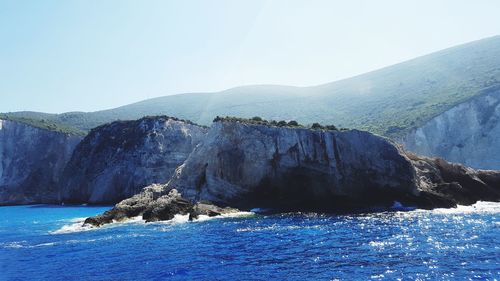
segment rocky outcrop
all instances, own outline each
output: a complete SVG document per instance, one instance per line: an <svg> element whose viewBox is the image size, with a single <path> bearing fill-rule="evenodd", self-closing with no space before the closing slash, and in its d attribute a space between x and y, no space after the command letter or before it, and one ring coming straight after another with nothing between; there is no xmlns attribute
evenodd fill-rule
<svg viewBox="0 0 500 281"><path fill-rule="evenodd" d="M393 201L376 195L391 193L413 194L417 191L413 183L414 173L412 165L389 140L361 131L354 130L342 132L301 128L283 128L222 121L214 123L203 144L196 148L170 181L169 186L178 190L187 198L194 201L208 200L220 205L244 208L259 206L288 209L307 208L318 209L322 208L330 209L332 205L339 207L351 207L352 203L363 207L366 200Z"/></svg>
<svg viewBox="0 0 500 281"><path fill-rule="evenodd" d="M433 158L418 156L411 153L407 153L408 156L415 168L417 175L416 182L421 195L416 198L414 205L425 208L444 207L453 207L457 205L470 205L480 200L489 201L500 201L500 171L486 170L476 170L457 163L451 163L439 158Z"/></svg>
<svg viewBox="0 0 500 281"><path fill-rule="evenodd" d="M166 183L179 165L183 163L194 148L206 134L207 129L189 122L167 117L146 117L141 119L132 121L119 121L98 127L92 130L78 146L64 172L61 182L60 201L68 203L115 203L139 193L143 187L155 183Z"/></svg>
<svg viewBox="0 0 500 281"><path fill-rule="evenodd" d="M104 224L110 223L114 221L121 221L125 219L144 215L144 218L148 221L156 221L161 219L165 220L172 219L175 214L187 214L193 206L190 202L182 198L176 190L170 190L166 195L161 195L165 188L163 185L153 184L143 189L141 193L133 196L120 202L112 209L101 215L86 219L84 223L98 226Z"/></svg>
<svg viewBox="0 0 500 281"><path fill-rule="evenodd" d="M339 131L313 130L302 128L284 128L235 122L220 121L214 123L207 136L179 168L167 184L156 189L148 204L137 204L137 200L120 202L115 209L134 208L134 215L143 215L157 204L163 205L165 201L156 202L174 189L192 204L206 199L220 206L228 206L246 209L257 207L270 208L277 210L301 210L330 211L377 207L389 207L396 201L409 205L426 208L451 207L458 203L469 204L478 200L500 200L500 173L491 171L476 171L460 165L451 164L439 159L425 158L406 153L389 140L363 131ZM115 211L120 219L122 213Z"/></svg>
<svg viewBox="0 0 500 281"><path fill-rule="evenodd" d="M449 161L461 163L474 168L483 169L500 169L500 89L491 89L487 93L460 104L432 119L423 126L414 130L401 140L407 150L424 155L443 158Z"/></svg>
<svg viewBox="0 0 500 281"><path fill-rule="evenodd" d="M0 205L43 203L56 203L58 199L58 180L76 145L81 141L82 137L80 136L37 128L26 124L8 120L0 120Z"/></svg>
<svg viewBox="0 0 500 281"><path fill-rule="evenodd" d="M231 213L237 212L237 209L227 208L223 208L207 203L200 203L194 204L190 201L182 198L180 193L174 189L170 189L168 193L164 194L168 187L164 185L154 184L143 189L142 192L117 204L114 208L98 216L87 218L84 223L89 225L98 226L124 220L130 218L140 216L147 222L151 222L169 220L173 219L175 215L189 215L190 220L196 219L202 215L211 217Z"/></svg>
<svg viewBox="0 0 500 281"><path fill-rule="evenodd" d="M246 208L255 206L298 210L297 209L329 210L375 206L390 206L395 200L405 204L429 208L470 203L441 188L447 185L461 185L460 194L474 202L479 199L498 200L500 185L498 178L499 173L491 171L478 171L456 164L450 164L443 160L420 157L407 153L389 140L363 131L329 131L298 128L279 128L230 122L217 122L213 126L203 144L196 148L167 185L171 188L175 188L190 200L209 200L218 204ZM471 197L468 193L475 193L476 197Z"/></svg>

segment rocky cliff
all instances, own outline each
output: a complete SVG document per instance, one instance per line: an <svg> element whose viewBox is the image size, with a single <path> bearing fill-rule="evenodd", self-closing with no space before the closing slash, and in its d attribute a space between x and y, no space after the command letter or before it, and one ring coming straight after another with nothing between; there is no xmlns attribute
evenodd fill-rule
<svg viewBox="0 0 500 281"><path fill-rule="evenodd" d="M496 89L458 105L434 118L421 127L410 132L402 141L406 149L419 154L443 158L449 161L461 163L465 165L480 169L500 169L500 89Z"/></svg>
<svg viewBox="0 0 500 281"><path fill-rule="evenodd" d="M373 196L387 191L413 194L416 190L412 183L414 176L413 167L390 141L366 132L354 130L344 132L301 128L280 128L270 126L221 121L214 123L203 144L196 148L170 181L169 186L176 189L186 198L193 200L208 200L218 204L242 207L266 206L284 208L311 207L315 209L331 206L332 202L338 205L344 205L356 202L362 207L364 199L374 200Z"/></svg>
<svg viewBox="0 0 500 281"><path fill-rule="evenodd" d="M146 190L142 193L122 202L112 210L86 222L97 225L130 216L145 215L147 210L156 209L156 213L161 213L161 207L168 213L177 208L178 203L169 204L172 200L170 192L175 189L191 203L207 200L219 205L248 209L254 207L267 207L282 210L335 210L372 207L389 207L396 201L409 205L427 208L453 206L458 203L467 204L477 200L500 200L500 172L473 170L460 165L453 165L441 160L407 154L389 140L363 131L341 131L313 130L302 128L283 128L238 122L219 121L213 124L207 136L178 169L166 185Z"/></svg>
<svg viewBox="0 0 500 281"><path fill-rule="evenodd" d="M58 180L75 147L83 137L38 128L14 121L0 120L0 205L40 203L54 203L58 200L57 192Z"/></svg>
<svg viewBox="0 0 500 281"><path fill-rule="evenodd" d="M146 117L141 119L132 121L118 121L93 129L77 147L70 161L65 169L61 180L60 201L68 203L115 203L140 192L143 187L153 183L163 183L167 182L178 166L182 164L191 152L204 136L207 129L188 122L167 117Z"/></svg>

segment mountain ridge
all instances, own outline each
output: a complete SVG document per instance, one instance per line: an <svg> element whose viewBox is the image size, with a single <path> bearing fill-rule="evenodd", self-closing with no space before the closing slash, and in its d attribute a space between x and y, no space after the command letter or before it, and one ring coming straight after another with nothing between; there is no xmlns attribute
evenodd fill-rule
<svg viewBox="0 0 500 281"><path fill-rule="evenodd" d="M147 115L168 115L190 120L203 125L209 125L215 116L235 116L248 118L258 116L272 120L296 120L305 124L316 122L335 124L341 127L356 128L391 137L399 137L449 109L472 98L500 87L500 35L448 48L393 65L348 78L313 86L302 87L274 85L260 85L240 86L217 92L177 94L149 99L111 109L92 112L71 112L59 114L49 114L34 112L21 112L7 113L6 116L39 119L43 119L84 131L88 131L96 126L118 120L126 120L137 119Z"/></svg>

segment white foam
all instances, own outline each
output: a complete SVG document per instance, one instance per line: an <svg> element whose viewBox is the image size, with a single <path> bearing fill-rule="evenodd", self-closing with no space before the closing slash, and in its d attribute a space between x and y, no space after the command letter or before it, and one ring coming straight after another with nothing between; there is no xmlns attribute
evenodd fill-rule
<svg viewBox="0 0 500 281"><path fill-rule="evenodd" d="M243 217L247 217L255 215L255 213L254 212L250 212L240 211L241 212L237 212L231 213L223 214L219 217L226 218L232 218Z"/></svg>
<svg viewBox="0 0 500 281"><path fill-rule="evenodd" d="M190 221L189 218L189 214L184 215L176 214L173 219L164 221L158 221L153 223L171 225L183 224L193 222L203 222L212 220L217 219L231 218L246 217L254 215L254 213L252 212L246 212L240 211L242 212L236 212L218 215L219 216L212 216L212 217L205 215L200 215L195 219Z"/></svg>
<svg viewBox="0 0 500 281"><path fill-rule="evenodd" d="M207 215L199 215L197 219L194 221L201 222L211 220L217 217L211 217Z"/></svg>
<svg viewBox="0 0 500 281"><path fill-rule="evenodd" d="M495 202L479 201L472 205L467 206L459 205L455 208L439 208L432 210L416 210L412 212L431 212L439 214L457 214L480 213L488 213L495 214L500 213L500 202Z"/></svg>
<svg viewBox="0 0 500 281"><path fill-rule="evenodd" d="M86 218L87 217L77 217L79 218L75 218L67 220L67 221L76 223L77 222L84 222Z"/></svg>
<svg viewBox="0 0 500 281"><path fill-rule="evenodd" d="M26 247L24 246L23 246L21 242L14 241L16 242L12 242L6 243L2 246L5 248L15 248L13 249L22 248Z"/></svg>
<svg viewBox="0 0 500 281"><path fill-rule="evenodd" d="M138 223L142 223L146 222L142 219L142 216L138 216L130 218L129 218L125 220L119 221L113 220L113 224L123 224Z"/></svg>
<svg viewBox="0 0 500 281"><path fill-rule="evenodd" d="M228 218L232 218L247 217L255 215L255 213L253 212L246 212L242 211L240 212L236 212L223 214L216 216L212 216L212 217L205 215L199 215L197 219L193 220L195 222L201 222L216 219Z"/></svg>
<svg viewBox="0 0 500 281"><path fill-rule="evenodd" d="M49 246L53 246L57 244L54 242L49 242L47 243L43 243L32 246L35 247L40 247Z"/></svg>
<svg viewBox="0 0 500 281"><path fill-rule="evenodd" d="M9 242L2 245L4 249L5 248L17 249L26 248L31 248L44 247L53 246L57 244L58 243L54 242L42 243L34 245L26 245L25 241L15 241L13 242Z"/></svg>
<svg viewBox="0 0 500 281"><path fill-rule="evenodd" d="M0 244L0 248L20 249L24 248L25 249L37 248L42 247L48 247L55 246L63 244L73 244L90 243L98 241L106 240L110 240L116 238L121 238L121 235L117 235L113 236L107 236L98 238L90 239L75 239L64 241L49 242L31 245L30 245L24 241L16 241L5 243ZM133 237L144 236L139 234L132 234L127 236Z"/></svg>
<svg viewBox="0 0 500 281"><path fill-rule="evenodd" d="M105 237L90 239L81 239L83 240L75 239L66 241L65 244L73 244L88 243L97 242L95 241L111 240L115 237L113 236L105 236Z"/></svg>
<svg viewBox="0 0 500 281"><path fill-rule="evenodd" d="M54 231L49 231L49 234L64 234L71 233L88 231L94 229L96 229L97 228L89 225L84 225L83 222L76 222L78 223L74 223L62 226L61 228Z"/></svg>
<svg viewBox="0 0 500 281"><path fill-rule="evenodd" d="M174 224L178 224L185 223L189 221L189 214L183 215L179 214L175 214L173 219L166 221L168 223Z"/></svg>
<svg viewBox="0 0 500 281"><path fill-rule="evenodd" d="M74 223L64 225L60 228L54 231L50 231L49 234L64 234L82 232L99 229L103 227L107 227L116 226L121 224L136 223L145 223L141 216L137 216L123 221L113 221L113 223L100 227L96 227L89 224L84 225L85 218L75 218L68 221L72 222Z"/></svg>

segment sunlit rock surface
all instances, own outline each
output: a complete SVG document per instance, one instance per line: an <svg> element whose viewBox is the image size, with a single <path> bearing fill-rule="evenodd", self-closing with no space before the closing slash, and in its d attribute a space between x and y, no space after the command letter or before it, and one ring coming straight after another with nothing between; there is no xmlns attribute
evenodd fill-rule
<svg viewBox="0 0 500 281"><path fill-rule="evenodd" d="M496 90L491 93L480 96L458 105L434 118L423 126L413 131L402 140L406 149L415 153L429 156L440 157L452 162L457 162L478 169L500 169L500 90Z"/></svg>
<svg viewBox="0 0 500 281"><path fill-rule="evenodd" d="M203 144L196 148L170 181L168 185L178 190L187 198L194 200L209 200L220 204L241 207L255 207L255 204L294 209L298 207L330 208L333 203L339 206L356 202L362 205L364 200L372 200L390 201L392 198L381 198L379 194L412 194L416 192L414 181L414 169L406 157L388 140L363 131L335 131L313 130L302 128L283 128L223 121L214 123Z"/></svg>

